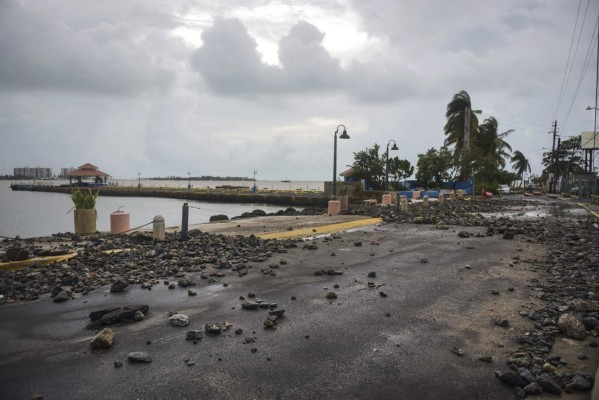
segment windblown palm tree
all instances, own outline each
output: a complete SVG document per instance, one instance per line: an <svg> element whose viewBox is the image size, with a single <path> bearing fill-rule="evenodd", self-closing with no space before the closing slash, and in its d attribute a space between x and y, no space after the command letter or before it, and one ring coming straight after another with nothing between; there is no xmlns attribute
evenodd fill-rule
<svg viewBox="0 0 599 400"><path fill-rule="evenodd" d="M512 158L511 156L512 168L513 168L523 184L523 179L526 172L531 173L531 168L529 162L521 151L518 150L514 152Z"/></svg>
<svg viewBox="0 0 599 400"><path fill-rule="evenodd" d="M482 112L479 110L472 110L471 100L469 94L463 90L453 96L452 101L448 104L446 113L447 121L444 129L446 137L445 142L445 146L454 146L454 156L458 160L464 150L465 130L465 124L466 116L468 113L470 120L470 142L474 141L474 137L478 127L478 119L476 115Z"/></svg>
<svg viewBox="0 0 599 400"><path fill-rule="evenodd" d="M472 175L472 164L473 160L471 151L471 145L475 140L478 127L478 119L476 115L482 112L479 110L472 110L471 100L469 94L463 90L453 96L452 101L448 104L446 114L447 122L444 128L446 137L445 142L445 146L449 147L453 146L453 157L459 170L459 174L458 179L465 180ZM469 141L467 144L466 134L466 130L469 134Z"/></svg>
<svg viewBox="0 0 599 400"><path fill-rule="evenodd" d="M480 125L479 125L475 143L485 157L490 157L498 168L499 167L504 168L506 164L506 159L509 158L512 150L511 146L504 139L515 130L511 129L502 133L498 133L498 121L493 117L489 117Z"/></svg>

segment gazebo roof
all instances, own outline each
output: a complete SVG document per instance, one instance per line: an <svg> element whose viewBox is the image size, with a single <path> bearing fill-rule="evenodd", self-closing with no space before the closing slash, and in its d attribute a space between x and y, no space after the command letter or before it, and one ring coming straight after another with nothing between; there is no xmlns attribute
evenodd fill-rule
<svg viewBox="0 0 599 400"><path fill-rule="evenodd" d="M68 177L105 177L110 176L109 174L99 170L97 166L89 163L85 163L87 164L82 165L77 169L67 174Z"/></svg>
<svg viewBox="0 0 599 400"><path fill-rule="evenodd" d="M346 177L351 177L353 175L354 171L354 170L351 166L350 168L340 173L339 176Z"/></svg>

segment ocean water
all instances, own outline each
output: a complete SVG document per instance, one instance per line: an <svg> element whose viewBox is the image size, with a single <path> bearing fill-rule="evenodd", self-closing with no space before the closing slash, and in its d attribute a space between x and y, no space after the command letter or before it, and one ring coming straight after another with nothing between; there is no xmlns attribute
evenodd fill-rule
<svg viewBox="0 0 599 400"><path fill-rule="evenodd" d="M68 194L20 191L12 191L10 187L11 181L0 181L0 236L11 237L18 235L23 238L49 235L60 232L72 232L74 228L74 215L72 211L73 204ZM96 206L98 213L97 230L102 231L110 231L110 213L120 209L130 214L130 222L132 228L151 222L156 215L163 215L167 227L181 226L183 200L140 197L103 197L99 195ZM234 204L187 201L190 205L189 214L189 224L207 223L211 215L224 214L230 218L257 209L261 209L268 213L280 210L287 207L263 204ZM317 190L323 186L323 182L283 182L257 181L258 189L288 189ZM241 182L191 181L194 187L213 187L222 185L243 186L252 186L253 182ZM187 187L187 181L149 181L141 180L143 187ZM138 180L116 180L120 186L137 186ZM61 184L57 181L43 181L42 184ZM16 183L30 183L32 182L12 181Z"/></svg>

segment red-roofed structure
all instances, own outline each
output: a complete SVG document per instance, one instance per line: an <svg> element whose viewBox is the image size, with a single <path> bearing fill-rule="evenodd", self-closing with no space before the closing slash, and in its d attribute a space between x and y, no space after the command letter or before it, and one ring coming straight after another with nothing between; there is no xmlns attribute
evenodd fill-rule
<svg viewBox="0 0 599 400"><path fill-rule="evenodd" d="M82 178L94 178L94 183L106 183L109 176L109 174L99 170L98 167L90 163L85 164L80 166L75 170L67 174L70 183L72 186L72 179L75 178L77 179L77 183L80 187L82 184Z"/></svg>
<svg viewBox="0 0 599 400"><path fill-rule="evenodd" d="M350 167L350 168L340 173L339 176L346 178L348 178L352 176L354 172L354 171L353 167Z"/></svg>

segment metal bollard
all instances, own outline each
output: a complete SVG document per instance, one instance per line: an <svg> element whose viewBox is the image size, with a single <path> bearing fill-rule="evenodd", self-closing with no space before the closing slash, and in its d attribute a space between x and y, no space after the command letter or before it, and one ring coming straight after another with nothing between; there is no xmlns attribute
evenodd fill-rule
<svg viewBox="0 0 599 400"><path fill-rule="evenodd" d="M188 203L184 203L182 209L182 218L181 231L181 235L180 240L185 241L189 239L188 230L189 208Z"/></svg>
<svg viewBox="0 0 599 400"><path fill-rule="evenodd" d="M153 238L154 240L163 241L165 240L165 220L163 216L159 215L158 215L154 217L153 222Z"/></svg>

